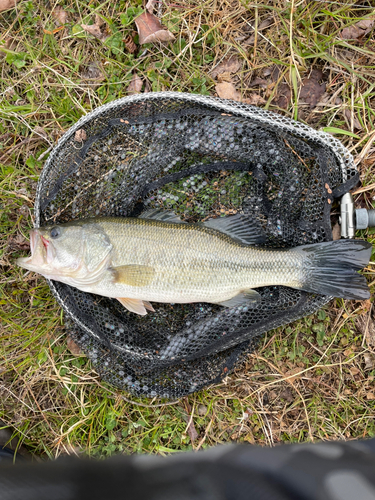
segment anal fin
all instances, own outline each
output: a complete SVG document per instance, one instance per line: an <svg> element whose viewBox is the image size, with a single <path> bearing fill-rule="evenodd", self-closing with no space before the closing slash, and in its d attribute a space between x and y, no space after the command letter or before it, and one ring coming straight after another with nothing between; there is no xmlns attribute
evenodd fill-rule
<svg viewBox="0 0 375 500"><path fill-rule="evenodd" d="M250 289L238 294L230 299L226 300L227 301L219 302L218 304L225 307L234 307L246 305L249 306L253 305L261 300L260 294L254 290Z"/></svg>
<svg viewBox="0 0 375 500"><path fill-rule="evenodd" d="M142 299L121 298L117 298L117 299L124 307L130 311L143 316L147 314L146 308L150 311L154 312L154 309L150 303L151 302L145 301L140 300Z"/></svg>

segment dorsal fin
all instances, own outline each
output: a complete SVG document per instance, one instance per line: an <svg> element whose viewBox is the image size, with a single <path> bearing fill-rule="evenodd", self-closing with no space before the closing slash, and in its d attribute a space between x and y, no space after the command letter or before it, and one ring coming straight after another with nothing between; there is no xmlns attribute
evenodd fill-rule
<svg viewBox="0 0 375 500"><path fill-rule="evenodd" d="M179 216L174 213L173 211L160 208L155 208L157 209L150 209L142 213L139 217L140 218L157 220L165 222L176 223L185 223L185 222L181 220Z"/></svg>
<svg viewBox="0 0 375 500"><path fill-rule="evenodd" d="M226 234L239 243L248 245L265 243L266 239L263 229L258 224L246 218L240 214L237 215L212 219L202 223L201 224L208 228L214 229Z"/></svg>

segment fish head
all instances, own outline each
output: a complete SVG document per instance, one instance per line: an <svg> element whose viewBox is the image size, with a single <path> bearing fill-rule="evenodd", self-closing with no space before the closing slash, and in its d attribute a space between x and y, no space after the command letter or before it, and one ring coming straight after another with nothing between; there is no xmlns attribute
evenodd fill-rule
<svg viewBox="0 0 375 500"><path fill-rule="evenodd" d="M84 283L97 280L100 273L104 268L112 247L108 238L101 228L96 224L72 223L49 226L33 229L30 233L30 242L31 256L26 258L19 258L16 263L23 268L39 273L47 278L72 284Z"/></svg>

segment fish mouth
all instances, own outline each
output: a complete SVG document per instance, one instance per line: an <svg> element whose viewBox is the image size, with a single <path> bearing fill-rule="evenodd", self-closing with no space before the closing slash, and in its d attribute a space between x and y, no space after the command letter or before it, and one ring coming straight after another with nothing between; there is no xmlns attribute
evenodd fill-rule
<svg viewBox="0 0 375 500"><path fill-rule="evenodd" d="M38 229L30 230L30 244L31 256L17 259L16 264L23 268L43 274L43 271L46 271L47 263L48 265L49 255L47 254L51 253L51 249L49 249L50 242L40 233Z"/></svg>
<svg viewBox="0 0 375 500"><path fill-rule="evenodd" d="M50 242L42 235L40 235L42 243L46 250L47 250Z"/></svg>

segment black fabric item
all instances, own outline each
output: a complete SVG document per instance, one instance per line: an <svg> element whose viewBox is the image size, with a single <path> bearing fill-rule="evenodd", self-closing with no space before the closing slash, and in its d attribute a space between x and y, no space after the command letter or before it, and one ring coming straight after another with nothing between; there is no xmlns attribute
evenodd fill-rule
<svg viewBox="0 0 375 500"><path fill-rule="evenodd" d="M21 463L14 466L0 463L0 500L144 500L351 500L375 500L375 439L370 441L283 445L272 448L243 445L220 446L203 452L190 452L166 457L154 456L118 456L102 461L67 457L46 463Z"/></svg>
<svg viewBox="0 0 375 500"><path fill-rule="evenodd" d="M64 135L46 163L39 182L35 211L37 224L63 223L75 219L102 216L139 216L147 210L161 208L172 210L186 222L198 223L225 214L239 213L264 234L263 246L284 248L332 241L330 214L335 195L343 189L349 189L358 178L351 156L336 139L284 117L243 104L183 94L149 93L114 102L89 114ZM330 300L330 295L320 295L318 288L307 292L280 286L256 289L262 298L258 303L228 308L206 303L186 304L153 304L155 312L142 317L128 311L116 300L89 294L58 282L49 282L52 291L62 306L66 315L66 329L91 360L96 371L107 381L138 396L178 398L223 379L254 349L261 334L314 312ZM87 138L81 142L76 139L76 131L85 131L78 136Z"/></svg>

